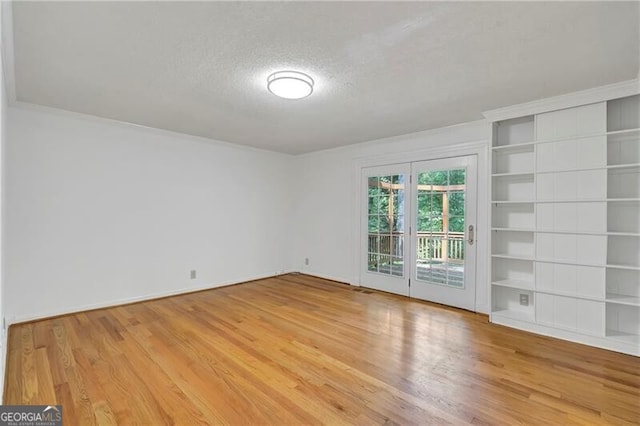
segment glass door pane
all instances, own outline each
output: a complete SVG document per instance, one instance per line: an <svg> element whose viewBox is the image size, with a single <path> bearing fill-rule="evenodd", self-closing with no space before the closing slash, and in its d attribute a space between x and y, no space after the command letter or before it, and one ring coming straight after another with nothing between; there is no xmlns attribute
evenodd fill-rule
<svg viewBox="0 0 640 426"><path fill-rule="evenodd" d="M417 174L416 243L416 280L459 288L464 288L465 212L466 169L451 169L421 172Z"/></svg>
<svg viewBox="0 0 640 426"><path fill-rule="evenodd" d="M408 230L411 219L408 214L410 210L410 163L403 164L364 168L362 172L361 247L360 282L362 286L408 296L409 292L409 253Z"/></svg>
<svg viewBox="0 0 640 426"><path fill-rule="evenodd" d="M401 174L396 175L374 176L368 178L368 271L377 273L402 277L404 276L404 228L405 175Z"/></svg>
<svg viewBox="0 0 640 426"><path fill-rule="evenodd" d="M475 309L475 291L476 249L475 236L477 188L477 159L475 155L470 155L413 163L411 195L412 209L412 225L415 231L411 237L411 275L410 296L418 298L471 310Z"/></svg>

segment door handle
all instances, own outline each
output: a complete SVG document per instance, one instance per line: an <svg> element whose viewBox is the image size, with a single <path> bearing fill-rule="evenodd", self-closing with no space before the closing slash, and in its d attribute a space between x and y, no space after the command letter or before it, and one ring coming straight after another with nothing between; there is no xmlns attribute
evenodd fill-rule
<svg viewBox="0 0 640 426"><path fill-rule="evenodd" d="M473 245L474 241L474 227L473 225L469 225L468 230L468 243L471 245Z"/></svg>

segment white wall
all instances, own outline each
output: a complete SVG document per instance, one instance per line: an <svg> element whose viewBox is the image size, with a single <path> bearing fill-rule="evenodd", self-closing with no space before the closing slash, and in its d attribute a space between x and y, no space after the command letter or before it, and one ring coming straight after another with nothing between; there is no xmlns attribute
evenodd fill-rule
<svg viewBox="0 0 640 426"><path fill-rule="evenodd" d="M232 283L292 270L297 270L355 284L359 283L355 205L357 195L354 166L373 157L383 162L394 156L416 154L415 161L443 155L437 151L473 141L488 147L489 124L479 122L295 157L170 133L83 117L42 108L19 106L8 108L8 141L5 154L5 282L6 316L9 323ZM478 217L479 231L477 311L487 311L487 251L481 244L486 240L487 202L486 178L479 181ZM484 150L480 155L478 176L487 176L487 159ZM189 280L190 269L197 269L198 279ZM304 257L310 258L310 266L304 266Z"/></svg>
<svg viewBox="0 0 640 426"><path fill-rule="evenodd" d="M6 127L7 119L8 100L5 86L4 61L4 50L5 46L4 41L0 36L0 140L0 401L2 401L4 386L4 375L6 354L7 332L6 326L3 322L5 306L4 254L3 231L4 233L4 212L5 206L4 199L5 193L4 186L5 182L3 177L5 172L4 161L4 154L6 141L7 125ZM4 5L0 5L0 34L3 35Z"/></svg>
<svg viewBox="0 0 640 426"><path fill-rule="evenodd" d="M282 232L290 221L292 193L289 187L291 156L283 155L159 131L30 108L10 107L8 115L8 139L6 154L5 296L8 302L5 315L10 323L63 313L248 280L289 270L290 248L287 234ZM197 269L197 279L189 280L190 269Z"/></svg>
<svg viewBox="0 0 640 426"><path fill-rule="evenodd" d="M450 156L474 142L479 142L478 163L478 180L477 257L476 311L488 313L489 307L489 286L487 277L488 255L487 245L488 233L488 155L490 135L490 124L482 121L439 129L298 156L293 160L297 187L296 194L293 251L293 268L307 273L359 285L358 243L359 215L357 211L357 199L361 196L357 183L357 169L364 163L390 164L403 161L417 161ZM309 265L305 267L304 258L309 258Z"/></svg>

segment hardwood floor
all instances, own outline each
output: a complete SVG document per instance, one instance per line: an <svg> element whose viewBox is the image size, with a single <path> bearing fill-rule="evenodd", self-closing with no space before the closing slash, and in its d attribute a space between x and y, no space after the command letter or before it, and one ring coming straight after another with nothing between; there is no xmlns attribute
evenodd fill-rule
<svg viewBox="0 0 640 426"><path fill-rule="evenodd" d="M640 359L489 324L485 316L344 285L304 275L290 275L212 290L11 326L4 404L63 404L64 425L106 424L376 424L387 423L410 424L640 424Z"/></svg>

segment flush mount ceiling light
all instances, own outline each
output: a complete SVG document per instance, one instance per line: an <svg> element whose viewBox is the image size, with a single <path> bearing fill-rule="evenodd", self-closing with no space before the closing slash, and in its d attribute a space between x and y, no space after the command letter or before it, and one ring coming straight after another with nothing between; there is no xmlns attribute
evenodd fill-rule
<svg viewBox="0 0 640 426"><path fill-rule="evenodd" d="M294 71L279 71L271 74L267 79L267 87L270 92L279 97L287 99L299 99L307 97L313 92L314 80L306 74Z"/></svg>

